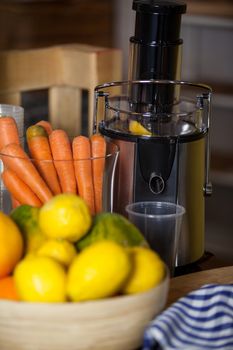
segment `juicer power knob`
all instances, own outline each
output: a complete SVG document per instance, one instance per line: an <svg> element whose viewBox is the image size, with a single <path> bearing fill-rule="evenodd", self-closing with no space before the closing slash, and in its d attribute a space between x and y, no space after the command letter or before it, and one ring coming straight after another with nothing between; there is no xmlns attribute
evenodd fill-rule
<svg viewBox="0 0 233 350"><path fill-rule="evenodd" d="M149 188L151 192L155 194L159 194L162 193L165 187L165 183L162 177L153 172L154 173L151 173L149 181Z"/></svg>

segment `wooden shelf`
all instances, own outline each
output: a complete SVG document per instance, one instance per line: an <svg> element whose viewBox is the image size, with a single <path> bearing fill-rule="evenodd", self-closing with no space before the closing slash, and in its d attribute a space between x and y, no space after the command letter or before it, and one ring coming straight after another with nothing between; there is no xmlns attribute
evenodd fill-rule
<svg viewBox="0 0 233 350"><path fill-rule="evenodd" d="M233 84L229 84L214 82L215 81L209 83L209 84L212 88L214 93L226 95L232 95L233 97Z"/></svg>
<svg viewBox="0 0 233 350"><path fill-rule="evenodd" d="M72 43L87 44L97 46L112 47L113 43L113 0L88 0L72 0L54 1L50 0L46 1L30 1L22 0L20 1L0 1L0 29L1 33L0 40L0 50L37 48L68 43Z"/></svg>
<svg viewBox="0 0 233 350"><path fill-rule="evenodd" d="M192 15L200 15L211 16L222 17L233 18L233 2L230 0L186 0L187 6L187 14Z"/></svg>
<svg viewBox="0 0 233 350"><path fill-rule="evenodd" d="M225 186L233 188L233 171L232 173L228 173L219 171L211 171L210 174L210 178L212 183L215 185Z"/></svg>
<svg viewBox="0 0 233 350"><path fill-rule="evenodd" d="M211 158L211 162L210 177L212 182L216 184L223 185L231 187L233 187L233 154L212 153Z"/></svg>

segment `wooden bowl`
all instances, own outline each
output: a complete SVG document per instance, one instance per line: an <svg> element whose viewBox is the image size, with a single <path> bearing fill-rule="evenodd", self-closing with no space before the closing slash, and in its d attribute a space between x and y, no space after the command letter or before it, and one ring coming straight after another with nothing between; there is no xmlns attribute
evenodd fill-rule
<svg viewBox="0 0 233 350"><path fill-rule="evenodd" d="M77 303L48 304L44 303L32 303L5 301L0 301L0 350L88 350L125 350L138 348L142 343L144 330L148 323L164 308L167 298L169 283L169 278L168 273L159 285L145 293L136 294L131 296L122 296L96 301Z"/></svg>

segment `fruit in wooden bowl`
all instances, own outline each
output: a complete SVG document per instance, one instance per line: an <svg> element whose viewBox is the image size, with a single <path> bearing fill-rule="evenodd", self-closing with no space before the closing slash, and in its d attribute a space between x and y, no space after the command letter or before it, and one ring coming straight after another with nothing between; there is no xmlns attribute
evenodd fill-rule
<svg viewBox="0 0 233 350"><path fill-rule="evenodd" d="M8 301L0 301L0 348L6 350L62 350L66 349L73 350L126 350L138 348L142 342L144 330L148 323L153 319L155 315L161 312L166 302L169 284L169 278L167 273L161 283L146 292L132 295L116 296L111 298L79 303L60 303L56 304L16 302Z"/></svg>
<svg viewBox="0 0 233 350"><path fill-rule="evenodd" d="M169 273L158 255L147 247L139 232L136 241L132 240L130 228L136 230L125 218L122 222L116 214L100 215L104 221L103 230L110 230L115 233L110 235L103 232L103 239L99 234L99 229L96 240L92 238L81 251L77 249L79 243L73 240L73 232L71 241L61 238L61 232L54 232L53 239L48 233L44 225L40 225L40 212L34 226L41 229L40 236L45 235L36 250L34 245L33 250L28 252L28 240L35 236L34 230L31 237L29 231L22 233L25 247L23 256L16 262L12 274L17 296L15 301L9 300L0 300L0 349L9 350L58 350L117 349L121 350L138 348L142 342L144 330L150 320L162 310L166 302L169 284ZM67 197L76 203L77 199L74 195L60 194L54 197L38 210L42 211L56 200ZM26 209L19 206L8 220L14 219L24 227L16 213ZM93 217L88 217L92 222L90 232L86 228L85 236L91 232L96 223ZM127 239L120 240L122 236L118 230L123 227ZM73 211L69 204L65 209ZM87 204L83 201L80 210ZM107 221L112 223L108 226L105 221L107 215ZM62 208L55 206L55 211ZM117 231L117 240L114 239ZM46 216L48 223L50 218ZM56 215L53 210L52 215Z"/></svg>

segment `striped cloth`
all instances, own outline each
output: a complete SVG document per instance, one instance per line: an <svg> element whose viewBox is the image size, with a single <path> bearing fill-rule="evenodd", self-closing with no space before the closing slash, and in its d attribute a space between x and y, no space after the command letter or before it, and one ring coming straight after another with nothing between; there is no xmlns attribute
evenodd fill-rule
<svg viewBox="0 0 233 350"><path fill-rule="evenodd" d="M143 350L161 349L162 350L201 350L216 349L233 350L233 284L227 285L212 284L205 285L199 289L188 294L173 304L150 323L145 331L144 338Z"/></svg>

